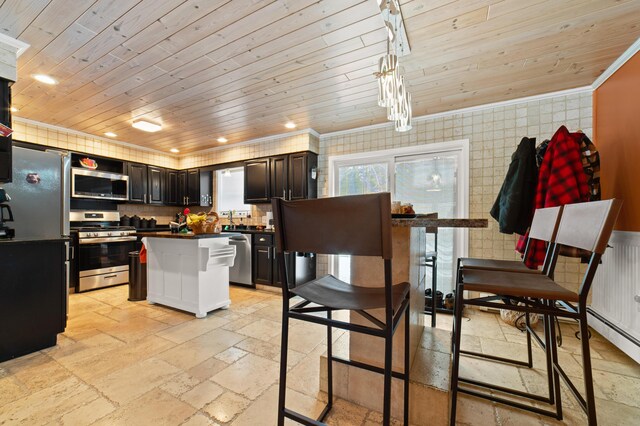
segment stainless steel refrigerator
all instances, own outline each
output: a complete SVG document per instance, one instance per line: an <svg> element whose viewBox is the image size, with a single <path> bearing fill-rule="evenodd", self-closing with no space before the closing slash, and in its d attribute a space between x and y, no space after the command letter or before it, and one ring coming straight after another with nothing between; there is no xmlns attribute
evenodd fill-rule
<svg viewBox="0 0 640 426"><path fill-rule="evenodd" d="M56 238L69 236L70 170L70 154L64 151L52 150L43 151L14 146L12 151L13 163L13 177L11 183L1 184L11 198L10 205L13 213L14 221L10 226L15 229L15 238L22 240L26 239L33 240ZM70 242L66 242L66 265L67 295L69 286Z"/></svg>

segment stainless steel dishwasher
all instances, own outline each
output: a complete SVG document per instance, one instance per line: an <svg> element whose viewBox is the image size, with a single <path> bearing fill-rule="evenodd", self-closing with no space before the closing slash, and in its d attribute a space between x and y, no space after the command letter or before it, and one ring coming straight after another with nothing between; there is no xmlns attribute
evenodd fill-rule
<svg viewBox="0 0 640 426"><path fill-rule="evenodd" d="M233 267L229 268L229 279L230 283L254 287L252 280L252 261L251 238L251 234L241 234L237 235L229 236L229 244L236 246L236 256Z"/></svg>

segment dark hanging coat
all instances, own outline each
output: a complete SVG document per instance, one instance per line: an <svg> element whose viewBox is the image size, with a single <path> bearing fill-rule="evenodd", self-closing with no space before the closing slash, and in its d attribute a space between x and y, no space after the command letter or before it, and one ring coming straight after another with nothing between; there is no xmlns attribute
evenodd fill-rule
<svg viewBox="0 0 640 426"><path fill-rule="evenodd" d="M511 162L505 179L490 213L492 217L498 221L500 233L511 234L515 233L524 234L530 226L534 209L534 201L537 182L538 171L536 163L536 155L535 138L524 137L513 154Z"/></svg>

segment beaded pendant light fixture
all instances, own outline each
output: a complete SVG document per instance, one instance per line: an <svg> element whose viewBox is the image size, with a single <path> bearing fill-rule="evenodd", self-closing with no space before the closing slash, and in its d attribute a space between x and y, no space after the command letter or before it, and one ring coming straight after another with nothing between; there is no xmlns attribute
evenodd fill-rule
<svg viewBox="0 0 640 426"><path fill-rule="evenodd" d="M387 119L394 122L395 130L399 132L409 131L412 127L411 122L412 117L411 96L408 92L404 76L400 73L398 55L408 50L403 44L402 39L404 34L401 14L398 0L378 0L382 16L388 33L387 42L387 54L379 59L377 72L374 74L378 81L378 105L387 108ZM393 54L390 50L393 45Z"/></svg>

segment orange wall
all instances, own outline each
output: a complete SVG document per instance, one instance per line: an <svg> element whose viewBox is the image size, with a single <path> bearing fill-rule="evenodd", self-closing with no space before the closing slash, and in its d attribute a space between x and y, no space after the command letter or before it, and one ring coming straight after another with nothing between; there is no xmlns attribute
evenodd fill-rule
<svg viewBox="0 0 640 426"><path fill-rule="evenodd" d="M637 53L594 92L594 142L600 153L602 198L619 198L625 201L615 229L626 231L640 231L640 53Z"/></svg>

